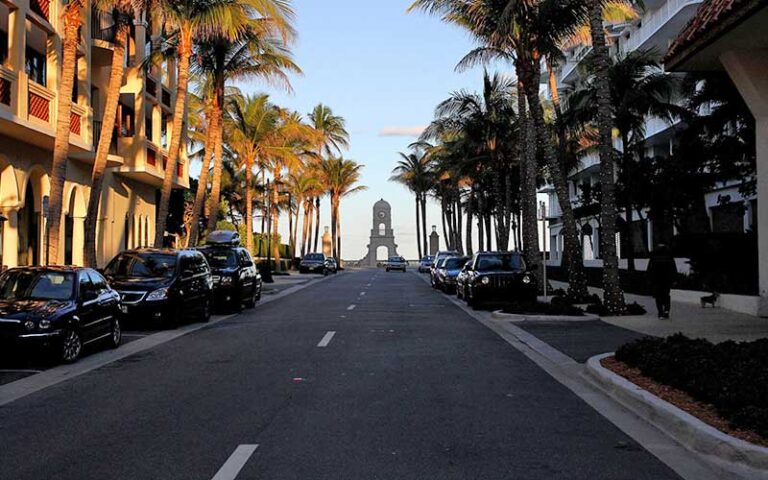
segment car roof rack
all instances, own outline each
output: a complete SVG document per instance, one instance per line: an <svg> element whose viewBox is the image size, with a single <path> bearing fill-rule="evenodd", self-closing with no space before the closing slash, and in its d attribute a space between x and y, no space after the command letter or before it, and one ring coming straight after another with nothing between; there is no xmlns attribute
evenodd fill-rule
<svg viewBox="0 0 768 480"><path fill-rule="evenodd" d="M225 246L236 247L241 245L240 236L238 232L226 230L218 230L210 233L206 239L206 245L211 246Z"/></svg>

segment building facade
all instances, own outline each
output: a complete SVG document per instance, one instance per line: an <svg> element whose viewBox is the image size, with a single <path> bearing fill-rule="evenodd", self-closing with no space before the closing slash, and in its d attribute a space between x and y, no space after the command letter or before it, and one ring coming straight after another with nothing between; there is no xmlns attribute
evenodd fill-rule
<svg viewBox="0 0 768 480"><path fill-rule="evenodd" d="M606 25L612 55L617 56L640 50L652 50L661 56L695 14L703 0L653 0L642 3L644 8L639 17L629 23ZM569 192L581 229L584 260L587 266L600 266L599 205L585 202L585 190L599 188L599 157L595 151L582 157L578 167L569 174ZM739 190L739 181L720 184L706 195L705 202L713 232L743 232L755 228L756 216L756 198L743 198ZM647 261L643 259L657 244L670 236L661 225L654 225L650 219L634 211L629 219L622 210L620 215L625 224L623 230L628 236L638 259L636 263L638 270L644 270ZM649 117L645 123L644 154L650 158L667 158L675 151L676 133L681 127L680 122L669 123L659 118ZM582 86L586 79L583 65L592 47L585 45L573 45L564 51L565 60L557 69L558 88L564 92ZM560 219L562 213L553 189L547 187L541 191L549 196L551 224L548 241L552 249L550 264L557 264L561 261L564 242L561 232L562 227ZM625 257L622 246L626 244L619 235L617 241L620 257ZM615 139L614 148L621 150L620 140ZM679 262L683 270L688 268L687 264ZM620 260L621 267L625 267L627 260Z"/></svg>
<svg viewBox="0 0 768 480"><path fill-rule="evenodd" d="M45 259L45 231L60 78L63 0L0 0L0 211L8 219L0 223L1 261L3 266L36 265L46 263L83 264L84 225L92 171L101 125L112 59L113 16L93 10L89 0L84 1L70 128L70 145L64 196L61 236L64 246L58 259ZM161 33L145 12L137 12L127 46L125 78L121 90L116 122L104 182L97 227L97 259L102 266L122 249L151 245L154 239L157 207L171 133L175 84L175 64L169 62L144 68L145 58L149 55L152 37ZM183 147L173 188L189 188L188 161Z"/></svg>

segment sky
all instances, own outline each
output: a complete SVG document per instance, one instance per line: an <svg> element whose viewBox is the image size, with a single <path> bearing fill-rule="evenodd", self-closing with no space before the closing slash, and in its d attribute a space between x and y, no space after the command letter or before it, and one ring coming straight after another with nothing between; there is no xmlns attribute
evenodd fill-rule
<svg viewBox="0 0 768 480"><path fill-rule="evenodd" d="M354 0L293 0L299 37L293 48L294 58L304 75L290 77L294 92L289 94L260 83L240 85L245 92L268 92L276 104L307 114L320 102L330 106L336 114L345 117L350 135L350 148L343 155L365 165L361 182L368 190L341 200L343 259L356 260L365 256L371 229L373 204L382 198L392 205L392 222L399 253L409 259L417 258L414 197L403 187L388 180L401 152L405 152L423 127L432 120L435 106L458 89L479 90L482 86L482 68L456 74L454 66L474 45L466 32L421 12L406 13L410 0L389 0L381 2ZM427 213L428 229L433 223L441 234L439 210L433 201ZM330 210L325 200L321 208L321 226L330 225ZM281 233L287 238L287 219L281 219Z"/></svg>

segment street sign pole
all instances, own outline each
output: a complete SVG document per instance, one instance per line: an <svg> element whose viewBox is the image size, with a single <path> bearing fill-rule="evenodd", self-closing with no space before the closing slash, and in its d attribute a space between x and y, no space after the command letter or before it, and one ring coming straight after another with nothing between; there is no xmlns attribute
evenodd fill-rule
<svg viewBox="0 0 768 480"><path fill-rule="evenodd" d="M544 298L545 302L548 301L548 294L547 290L548 286L547 281L547 230L546 226L547 222L547 214L546 203L542 201L540 204L540 214L542 221L542 228L543 244L542 259L543 281L543 290Z"/></svg>

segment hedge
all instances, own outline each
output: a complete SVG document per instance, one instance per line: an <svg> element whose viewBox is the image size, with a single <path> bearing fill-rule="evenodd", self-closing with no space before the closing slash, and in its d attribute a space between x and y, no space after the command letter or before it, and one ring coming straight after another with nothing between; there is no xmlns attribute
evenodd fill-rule
<svg viewBox="0 0 768 480"><path fill-rule="evenodd" d="M750 342L738 342L731 341L715 344L703 339L690 339L680 333L666 338L645 338L623 346L616 351L616 359L638 369L645 375L661 383L681 390L691 395L694 399L710 404L734 427L754 431L768 440L768 338Z"/></svg>

